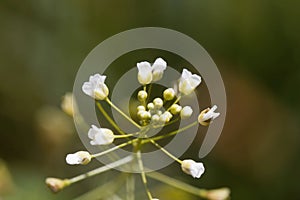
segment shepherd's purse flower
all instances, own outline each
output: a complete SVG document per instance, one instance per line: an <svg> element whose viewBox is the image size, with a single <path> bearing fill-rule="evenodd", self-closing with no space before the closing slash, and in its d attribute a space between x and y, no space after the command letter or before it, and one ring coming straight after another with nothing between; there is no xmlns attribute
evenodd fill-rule
<svg viewBox="0 0 300 200"><path fill-rule="evenodd" d="M161 79L163 75L163 73L167 66L167 63L161 58L157 58L151 67L151 65L149 62L145 61L138 63L137 62L138 74L138 80L140 84L144 85L157 81Z"/></svg>
<svg viewBox="0 0 300 200"><path fill-rule="evenodd" d="M109 90L105 83L106 76L98 74L94 74L96 75L91 75L88 82L84 82L83 86L82 87L83 92L89 96L97 100L103 100L108 96L109 92Z"/></svg>
<svg viewBox="0 0 300 200"><path fill-rule="evenodd" d="M201 78L200 76L196 74L192 74L191 72L186 69L183 69L183 71L181 77L179 81L179 91L185 95L187 95L194 91L194 90L201 82Z"/></svg>

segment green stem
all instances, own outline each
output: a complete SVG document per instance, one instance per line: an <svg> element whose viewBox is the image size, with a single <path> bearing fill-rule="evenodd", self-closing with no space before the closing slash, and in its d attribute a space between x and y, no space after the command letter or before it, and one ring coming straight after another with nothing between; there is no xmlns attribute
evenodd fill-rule
<svg viewBox="0 0 300 200"><path fill-rule="evenodd" d="M153 137L154 138L145 139L141 142L144 143L142 144L147 143L151 142L151 140L155 140L154 141L162 139L175 135L188 129L198 124L198 121L196 121L182 128L171 132L164 135Z"/></svg>
<svg viewBox="0 0 300 200"><path fill-rule="evenodd" d="M172 178L160 173L156 172L150 172L152 173L147 173L147 176L151 178L162 182L169 185L187 192L201 197L206 197L203 195L207 192L206 191L205 189L200 189L196 187L190 185L186 183L180 181L176 179Z"/></svg>
<svg viewBox="0 0 300 200"><path fill-rule="evenodd" d="M107 120L120 134L124 135L127 134L120 129L120 128L112 119L104 109L100 103L98 101L96 104L98 108Z"/></svg>
<svg viewBox="0 0 300 200"><path fill-rule="evenodd" d="M168 156L173 159L180 164L182 164L182 161L173 155L164 148L154 141L152 140L149 141L162 151Z"/></svg>
<svg viewBox="0 0 300 200"><path fill-rule="evenodd" d="M154 125L151 127L156 128L160 128L168 126L178 121L179 119L179 117L177 117L177 118L169 122L162 125L158 125L156 126Z"/></svg>
<svg viewBox="0 0 300 200"><path fill-rule="evenodd" d="M181 98L181 95L179 95L175 101L173 103L167 110L168 111L171 109L172 105L176 104L177 103L178 103Z"/></svg>
<svg viewBox="0 0 300 200"><path fill-rule="evenodd" d="M129 174L129 175L126 180L126 194L127 198L125 199L130 200L134 200L135 196L134 194L135 186L135 181L134 174Z"/></svg>
<svg viewBox="0 0 300 200"><path fill-rule="evenodd" d="M112 148L102 152L92 155L93 158L98 157L99 157L106 154L114 151L118 149L126 146L135 142L137 139L133 139L135 140L131 140L122 144L116 146Z"/></svg>
<svg viewBox="0 0 300 200"><path fill-rule="evenodd" d="M114 135L114 138L125 138L133 136L135 134L127 134L123 135Z"/></svg>
<svg viewBox="0 0 300 200"><path fill-rule="evenodd" d="M135 126L140 129L141 129L141 126L139 125L133 120L122 111L109 100L109 98L107 98L105 99L107 103L117 111L125 118Z"/></svg>
<svg viewBox="0 0 300 200"><path fill-rule="evenodd" d="M141 152L139 151L138 150L137 155L138 162L141 172L142 182L143 182L147 195L149 200L152 200L152 196L150 191L147 185L147 180L143 165L142 159L141 156Z"/></svg>
<svg viewBox="0 0 300 200"><path fill-rule="evenodd" d="M118 167L127 163L131 162L133 159L133 157L132 156L128 156L126 157L121 159L117 161L113 162L109 164L93 170L84 174L82 174L78 176L68 179L67 179L69 184L72 184L93 176L104 172L116 167Z"/></svg>
<svg viewBox="0 0 300 200"><path fill-rule="evenodd" d="M149 84L148 93L146 90L146 86L144 86L144 89L147 93L146 105L149 101L152 89L152 84Z"/></svg>

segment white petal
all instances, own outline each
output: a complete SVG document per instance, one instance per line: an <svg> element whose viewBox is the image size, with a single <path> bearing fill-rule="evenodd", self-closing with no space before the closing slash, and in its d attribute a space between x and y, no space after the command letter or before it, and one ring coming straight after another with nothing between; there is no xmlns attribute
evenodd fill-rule
<svg viewBox="0 0 300 200"><path fill-rule="evenodd" d="M191 75L192 77L192 74L189 70L185 69L183 69L181 77L184 79L188 79Z"/></svg>
<svg viewBox="0 0 300 200"><path fill-rule="evenodd" d="M201 82L201 77L199 75L195 74L194 74L190 77L189 81L191 85L191 87L196 88Z"/></svg>
<svg viewBox="0 0 300 200"><path fill-rule="evenodd" d="M203 174L205 170L204 165L200 162L198 163L190 159L186 159L188 160L183 160L181 166L182 170L187 174L191 175L194 178L200 178L202 174Z"/></svg>
<svg viewBox="0 0 300 200"><path fill-rule="evenodd" d="M89 83L90 81L93 85L97 85L99 83L104 83L104 82L106 78L106 76L105 75L101 75L97 73L98 74L91 75L89 79Z"/></svg>
<svg viewBox="0 0 300 200"><path fill-rule="evenodd" d="M97 100L101 100L105 99L108 95L109 94L109 90L107 86L103 83L99 83L95 89L94 91L94 95Z"/></svg>
<svg viewBox="0 0 300 200"><path fill-rule="evenodd" d="M97 126L93 125L92 125L88 132L88 136L90 139L94 139L95 135L99 132L99 128Z"/></svg>
<svg viewBox="0 0 300 200"><path fill-rule="evenodd" d="M91 83L89 82L84 82L83 86L82 87L82 91L89 96L94 97L94 89Z"/></svg>
<svg viewBox="0 0 300 200"><path fill-rule="evenodd" d="M167 63L161 58L157 58L152 66L152 69L153 81L157 81L161 79L163 75L163 73L167 66Z"/></svg>
<svg viewBox="0 0 300 200"><path fill-rule="evenodd" d="M151 83L152 79L152 70L151 66L149 62L139 62L141 63L137 63L138 73L138 81L143 85L145 85Z"/></svg>
<svg viewBox="0 0 300 200"><path fill-rule="evenodd" d="M112 132L111 131L109 132L103 129L101 129L101 134L100 132L95 135L95 139L94 140L96 144L101 145L111 144L113 142L114 138L114 136Z"/></svg>
<svg viewBox="0 0 300 200"><path fill-rule="evenodd" d="M219 113L215 113L215 111L217 108L217 107L215 104L208 112L204 114L202 120L205 121L209 120L210 119L214 120L216 118L221 114Z"/></svg>
<svg viewBox="0 0 300 200"><path fill-rule="evenodd" d="M201 82L201 77L199 75L193 74L189 71L187 69L183 69L183 71L181 77L179 81L179 91L182 93L186 95L190 94Z"/></svg>
<svg viewBox="0 0 300 200"><path fill-rule="evenodd" d="M77 155L75 154L68 154L66 157L66 161L68 164L73 165L80 164L80 161Z"/></svg>

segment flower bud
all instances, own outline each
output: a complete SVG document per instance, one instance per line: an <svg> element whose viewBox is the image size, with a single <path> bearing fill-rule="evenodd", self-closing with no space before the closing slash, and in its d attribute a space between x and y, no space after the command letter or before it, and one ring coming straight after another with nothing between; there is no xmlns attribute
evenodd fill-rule
<svg viewBox="0 0 300 200"><path fill-rule="evenodd" d="M206 191L206 198L210 200L225 200L229 198L230 193L230 189L228 188L221 188L217 189L211 190Z"/></svg>
<svg viewBox="0 0 300 200"><path fill-rule="evenodd" d="M137 107L137 110L140 111L145 111L145 107L142 105L141 105Z"/></svg>
<svg viewBox="0 0 300 200"><path fill-rule="evenodd" d="M151 118L151 120L155 123L159 121L160 117L156 114L154 114Z"/></svg>
<svg viewBox="0 0 300 200"><path fill-rule="evenodd" d="M151 117L151 116L150 112L146 111L139 111L138 113L138 117L143 120L150 119Z"/></svg>
<svg viewBox="0 0 300 200"><path fill-rule="evenodd" d="M198 162L198 163L190 159L186 159L188 160L183 160L181 166L182 170L187 174L191 175L194 178L200 178L203 173L204 173L205 169L202 163L200 162Z"/></svg>
<svg viewBox="0 0 300 200"><path fill-rule="evenodd" d="M73 102L74 104L73 98L73 94L69 92L67 93L63 96L63 99L61 105L62 110L67 114L72 117L73 117L74 112L73 107Z"/></svg>
<svg viewBox="0 0 300 200"><path fill-rule="evenodd" d="M66 179L64 180L56 178L47 178L45 182L49 189L51 189L52 192L56 193L60 191L64 188L70 184L70 182Z"/></svg>
<svg viewBox="0 0 300 200"><path fill-rule="evenodd" d="M192 115L193 111L191 107L190 106L187 106L183 107L180 113L181 118L184 119L188 118Z"/></svg>
<svg viewBox="0 0 300 200"><path fill-rule="evenodd" d="M138 92L138 99L141 103L142 102L146 100L148 95L146 91L142 90Z"/></svg>
<svg viewBox="0 0 300 200"><path fill-rule="evenodd" d="M155 98L153 101L153 103L155 107L155 109L160 109L163 105L163 100L160 98Z"/></svg>
<svg viewBox="0 0 300 200"><path fill-rule="evenodd" d="M182 109L182 107L177 104L173 104L170 108L171 113L174 115L178 114Z"/></svg>
<svg viewBox="0 0 300 200"><path fill-rule="evenodd" d="M156 113L158 116L162 115L162 111L161 110L157 110Z"/></svg>
<svg viewBox="0 0 300 200"><path fill-rule="evenodd" d="M149 110L153 110L155 106L154 105L152 102L150 103L148 103L147 107Z"/></svg>
<svg viewBox="0 0 300 200"><path fill-rule="evenodd" d="M215 111L217 108L217 107L215 104L212 108L208 108L202 111L198 117L198 121L201 125L206 126L207 126L216 118L221 114L219 113L215 113Z"/></svg>
<svg viewBox="0 0 300 200"><path fill-rule="evenodd" d="M173 116L172 115L170 112L167 111L165 112L161 115L160 116L159 121L162 123L166 123L170 121Z"/></svg>
<svg viewBox="0 0 300 200"><path fill-rule="evenodd" d="M90 144L93 145L104 145L111 144L114 140L114 136L113 132L109 129L105 128L99 128L94 125L92 125L88 132L88 137L91 139Z"/></svg>
<svg viewBox="0 0 300 200"><path fill-rule="evenodd" d="M175 92L173 88L169 88L167 89L163 92L163 96L166 101L168 101L174 99L175 95Z"/></svg>
<svg viewBox="0 0 300 200"><path fill-rule="evenodd" d="M85 151L80 151L78 152L77 152L73 154L68 154L66 157L66 162L71 165L76 165L78 164L85 165L89 163L91 161L92 157L89 152Z"/></svg>

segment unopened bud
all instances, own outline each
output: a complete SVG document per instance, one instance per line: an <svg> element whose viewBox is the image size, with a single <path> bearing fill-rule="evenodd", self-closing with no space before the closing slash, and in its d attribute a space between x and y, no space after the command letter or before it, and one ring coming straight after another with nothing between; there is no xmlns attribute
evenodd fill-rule
<svg viewBox="0 0 300 200"><path fill-rule="evenodd" d="M147 104L147 107L149 110L153 110L155 106L154 105L152 102Z"/></svg>
<svg viewBox="0 0 300 200"><path fill-rule="evenodd" d="M150 112L146 111L139 111L138 113L138 117L143 120L150 119L151 117L151 116Z"/></svg>
<svg viewBox="0 0 300 200"><path fill-rule="evenodd" d="M89 152L85 151L79 151L73 154L68 154L66 157L66 162L71 165L79 165L77 164L85 165L89 163L91 161L92 157Z"/></svg>
<svg viewBox="0 0 300 200"><path fill-rule="evenodd" d="M211 190L206 191L206 196L204 197L210 200L225 200L229 198L230 194L230 189L228 188L221 188L217 189Z"/></svg>
<svg viewBox="0 0 300 200"><path fill-rule="evenodd" d="M170 108L171 113L174 115L178 114L182 109L182 107L177 104L173 104Z"/></svg>
<svg viewBox="0 0 300 200"><path fill-rule="evenodd" d="M188 118L192 115L193 111L191 107L190 106L187 106L183 107L180 113L181 118L184 119Z"/></svg>
<svg viewBox="0 0 300 200"><path fill-rule="evenodd" d="M160 118L159 121L163 123L166 123L170 121L172 117L172 114L169 112L168 111L164 112L161 116L160 114Z"/></svg>
<svg viewBox="0 0 300 200"><path fill-rule="evenodd" d="M145 107L142 105L141 105L137 107L137 110L140 111L145 111Z"/></svg>
<svg viewBox="0 0 300 200"><path fill-rule="evenodd" d="M148 95L146 91L142 90L138 92L138 99L141 103L142 102L146 100Z"/></svg>
<svg viewBox="0 0 300 200"><path fill-rule="evenodd" d="M163 105L163 100L160 98L155 98L153 101L153 103L156 109L160 109Z"/></svg>
<svg viewBox="0 0 300 200"><path fill-rule="evenodd" d="M67 186L71 184L70 183L68 179L62 180L63 179L53 178L47 178L45 182L49 189L51 189L52 192L56 193L60 191Z"/></svg>
<svg viewBox="0 0 300 200"><path fill-rule="evenodd" d="M163 93L163 95L164 99L168 101L174 99L175 95L175 92L173 88L170 88L166 89Z"/></svg>

